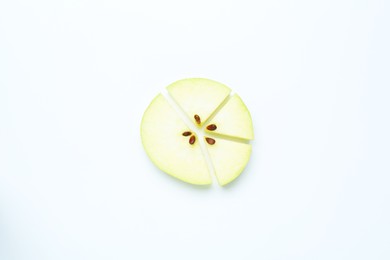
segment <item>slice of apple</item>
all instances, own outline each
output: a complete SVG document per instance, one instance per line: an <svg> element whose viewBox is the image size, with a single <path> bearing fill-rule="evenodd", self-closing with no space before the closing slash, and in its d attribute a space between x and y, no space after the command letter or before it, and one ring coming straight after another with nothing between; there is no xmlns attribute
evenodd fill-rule
<svg viewBox="0 0 390 260"><path fill-rule="evenodd" d="M203 185L207 185L211 183L211 179L209 173L208 168L196 137L193 133L189 134L191 131L163 96L160 93L150 104L144 114L141 125L141 136L143 145L148 155L155 165L163 171L179 179L192 184ZM190 140L195 141L190 145Z"/></svg>
<svg viewBox="0 0 390 260"><path fill-rule="evenodd" d="M247 108L238 95L229 96L231 90L223 84L207 79L186 79L175 82L167 87L168 93L167 98L173 100L168 100L160 94L154 99L146 110L141 123L141 137L145 150L155 165L163 171L179 179L192 184L205 185L212 183L209 172L215 172L219 185L226 185L238 177L244 169L250 159L251 147L248 141L253 139L253 127L251 117ZM207 161L210 161L212 165L209 170ZM186 125L182 118L188 121Z"/></svg>
<svg viewBox="0 0 390 260"><path fill-rule="evenodd" d="M222 108L218 112L215 117L211 119L210 124L213 127L206 127L206 131L213 131L214 133L248 140L253 140L254 138L253 127L251 117L249 112L246 106L238 95L234 94Z"/></svg>
<svg viewBox="0 0 390 260"><path fill-rule="evenodd" d="M222 138L214 138L215 142L213 145L207 145L208 153L209 151L210 158L213 164L216 176L219 184L223 186L229 183L238 177L244 169L248 162L250 158L251 152L251 145L246 143L239 142L221 139Z"/></svg>
<svg viewBox="0 0 390 260"><path fill-rule="evenodd" d="M194 123L200 126L206 121L219 106L229 95L231 91L227 86L212 80L200 78L194 78L190 79L185 79L177 81L168 86L167 89L171 96L185 112L188 117L192 119ZM194 117L197 115L198 119Z"/></svg>

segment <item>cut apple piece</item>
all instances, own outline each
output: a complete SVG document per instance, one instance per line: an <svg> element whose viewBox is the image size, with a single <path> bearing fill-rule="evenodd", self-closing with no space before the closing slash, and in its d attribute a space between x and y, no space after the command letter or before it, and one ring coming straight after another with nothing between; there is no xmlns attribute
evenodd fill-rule
<svg viewBox="0 0 390 260"><path fill-rule="evenodd" d="M167 87L168 92L180 107L184 110L187 115L196 125L201 126L230 94L231 90L227 86L212 80L200 78L194 78L192 79L186 79L177 81Z"/></svg>
<svg viewBox="0 0 390 260"><path fill-rule="evenodd" d="M250 158L251 152L251 145L246 143L232 141L219 138L212 138L216 140L213 145L206 145L212 162L214 167L215 174L217 178L219 184L223 186L231 182L239 176L244 169L248 162Z"/></svg>
<svg viewBox="0 0 390 260"><path fill-rule="evenodd" d="M157 167L163 171L179 179L192 184L203 185L207 185L211 183L209 171L195 134L190 130L180 117L163 96L160 93L151 103L144 113L141 125L141 134L142 142L147 154Z"/></svg>
<svg viewBox="0 0 390 260"><path fill-rule="evenodd" d="M215 117L211 119L210 124L206 127L206 131L212 131L217 134L249 140L254 139L253 127L251 117L249 112L246 106L241 99L236 93L228 101L218 112ZM213 126L210 130L208 126Z"/></svg>

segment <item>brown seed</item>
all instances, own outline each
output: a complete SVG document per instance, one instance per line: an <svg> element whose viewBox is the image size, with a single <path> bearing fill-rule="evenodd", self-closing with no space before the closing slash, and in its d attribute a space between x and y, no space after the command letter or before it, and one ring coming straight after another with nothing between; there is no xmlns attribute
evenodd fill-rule
<svg viewBox="0 0 390 260"><path fill-rule="evenodd" d="M192 145L195 143L196 137L193 135L192 135L189 140L189 143Z"/></svg>
<svg viewBox="0 0 390 260"><path fill-rule="evenodd" d="M184 131L182 135L184 136L188 136L192 134L190 131L185 131L185 133Z"/></svg>
<svg viewBox="0 0 390 260"><path fill-rule="evenodd" d="M215 140L215 139L207 137L205 138L207 143L211 145L214 145L216 141Z"/></svg>
<svg viewBox="0 0 390 260"><path fill-rule="evenodd" d="M217 129L217 126L215 124L211 124L207 126L207 130L213 131Z"/></svg>
<svg viewBox="0 0 390 260"><path fill-rule="evenodd" d="M195 114L194 117L195 120L197 124L201 124L201 120L199 116L200 115Z"/></svg>

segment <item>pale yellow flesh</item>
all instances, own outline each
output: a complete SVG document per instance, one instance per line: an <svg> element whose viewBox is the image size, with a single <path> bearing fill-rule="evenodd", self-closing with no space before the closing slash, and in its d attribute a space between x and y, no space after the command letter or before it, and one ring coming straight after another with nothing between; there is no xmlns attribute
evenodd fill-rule
<svg viewBox="0 0 390 260"><path fill-rule="evenodd" d="M175 82L167 87L168 92L172 97L185 112L190 119L196 124L194 119L194 115L199 115L202 123L200 124L202 125L218 107L229 95L231 91L228 87L218 82L206 79L195 78L193 79L186 79Z"/></svg>
<svg viewBox="0 0 390 260"><path fill-rule="evenodd" d="M151 103L144 114L141 126L141 136L144 147L148 155L155 165L163 171L179 179L192 184L201 185L207 185L211 183L211 180L207 165L199 145L198 139L193 146L188 143L189 137L185 137L181 134L189 129L162 95L158 95Z"/></svg>
<svg viewBox="0 0 390 260"><path fill-rule="evenodd" d="M216 125L217 129L212 132L219 134L250 140L254 139L254 136L252 122L250 114L247 108L239 96L235 93L229 100L220 110L210 122L211 123Z"/></svg>
<svg viewBox="0 0 390 260"><path fill-rule="evenodd" d="M213 164L215 173L219 184L223 186L231 182L239 176L244 169L248 162L250 158L251 152L251 145L249 144L238 142L226 140L219 138L214 138L216 141L214 145L207 145L208 152L211 160Z"/></svg>

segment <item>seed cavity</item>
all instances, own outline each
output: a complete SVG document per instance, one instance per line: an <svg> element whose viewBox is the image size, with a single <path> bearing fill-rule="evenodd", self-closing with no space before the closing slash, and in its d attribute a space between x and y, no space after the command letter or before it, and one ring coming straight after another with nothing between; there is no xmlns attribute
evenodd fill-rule
<svg viewBox="0 0 390 260"><path fill-rule="evenodd" d="M195 114L194 117L194 118L196 122L196 123L200 125L201 124L201 120L199 116L200 115Z"/></svg>
<svg viewBox="0 0 390 260"><path fill-rule="evenodd" d="M192 135L189 140L189 144L193 145L195 143L196 139L197 138L193 135Z"/></svg>
<svg viewBox="0 0 390 260"><path fill-rule="evenodd" d="M218 128L217 127L215 124L211 124L206 127L208 129L206 130L214 131Z"/></svg>
<svg viewBox="0 0 390 260"><path fill-rule="evenodd" d="M196 136L190 131L185 131L181 134L186 137L190 136L189 140L189 144L192 145L196 142ZM216 141L213 138L205 137L206 142L211 145L214 145ZM210 131L213 131L217 129L217 127L215 124L211 124L207 126L206 129ZM194 118L195 120L198 125L202 124L201 123L201 119L199 115L195 113Z"/></svg>
<svg viewBox="0 0 390 260"><path fill-rule="evenodd" d="M205 137L207 143L211 145L214 145L216 141L215 140L215 139L207 137Z"/></svg>
<svg viewBox="0 0 390 260"><path fill-rule="evenodd" d="M192 133L190 131L186 131L181 134L184 136L190 136Z"/></svg>

